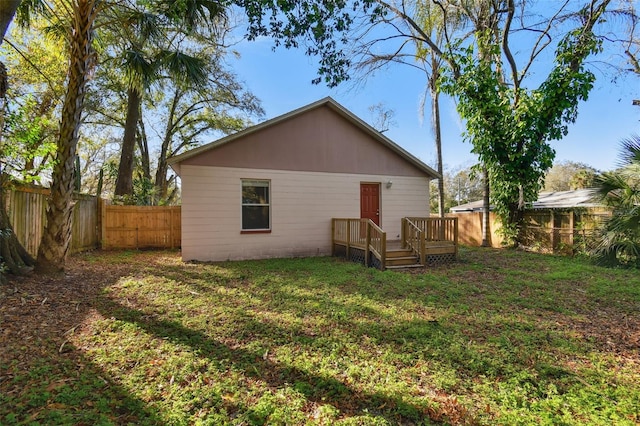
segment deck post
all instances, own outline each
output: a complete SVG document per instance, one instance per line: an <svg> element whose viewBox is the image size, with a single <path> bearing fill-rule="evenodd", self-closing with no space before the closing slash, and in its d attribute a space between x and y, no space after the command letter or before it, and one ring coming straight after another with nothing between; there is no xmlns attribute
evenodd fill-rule
<svg viewBox="0 0 640 426"><path fill-rule="evenodd" d="M369 221L367 221L366 224L365 251L364 256L365 266L369 267L370 261L370 253L369 248L371 240L371 227Z"/></svg>
<svg viewBox="0 0 640 426"><path fill-rule="evenodd" d="M381 257L380 262L381 260L381 270L385 271L386 267L386 252L387 254L386 245L386 232L382 232L381 235L381 254L380 252Z"/></svg>
<svg viewBox="0 0 640 426"><path fill-rule="evenodd" d="M454 253L455 259L458 259L458 231L458 218L456 217L452 219L454 219L454 239L455 255Z"/></svg>
<svg viewBox="0 0 640 426"><path fill-rule="evenodd" d="M406 232L405 230L407 218L405 217L404 216L401 220L401 248L404 249L406 248Z"/></svg>
<svg viewBox="0 0 640 426"><path fill-rule="evenodd" d="M334 257L335 255L335 226L336 220L337 219L333 218L331 220L331 256Z"/></svg>
<svg viewBox="0 0 640 426"><path fill-rule="evenodd" d="M346 238L346 257L349 261L350 259L350 247L351 229L350 231L351 225L351 220L347 219L347 225L346 229L347 233Z"/></svg>
<svg viewBox="0 0 640 426"><path fill-rule="evenodd" d="M425 236L426 232L426 226L424 231L420 231L420 263L422 266L426 266L426 240Z"/></svg>

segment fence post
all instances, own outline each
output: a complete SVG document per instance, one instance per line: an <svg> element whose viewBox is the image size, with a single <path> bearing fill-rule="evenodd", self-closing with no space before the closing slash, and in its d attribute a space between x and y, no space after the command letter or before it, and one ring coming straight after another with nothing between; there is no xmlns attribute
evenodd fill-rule
<svg viewBox="0 0 640 426"><path fill-rule="evenodd" d="M107 204L106 200L102 200L101 207L101 232L100 239L101 249L105 250L106 249L108 248L106 227L106 216Z"/></svg>
<svg viewBox="0 0 640 426"><path fill-rule="evenodd" d="M570 231L569 238L569 244L571 248L573 251L574 241L575 214L573 209L569 213L569 227Z"/></svg>
<svg viewBox="0 0 640 426"><path fill-rule="evenodd" d="M556 253L556 236L555 227L554 212L551 208L550 213L550 228L551 236L550 234L551 249L552 253Z"/></svg>

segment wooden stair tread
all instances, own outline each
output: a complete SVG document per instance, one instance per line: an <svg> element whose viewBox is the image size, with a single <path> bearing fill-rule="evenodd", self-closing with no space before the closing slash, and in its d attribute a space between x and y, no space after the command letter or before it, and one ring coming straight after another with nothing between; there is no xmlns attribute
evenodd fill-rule
<svg viewBox="0 0 640 426"><path fill-rule="evenodd" d="M387 264L386 269L398 269L417 268L423 268L424 266L418 263L414 263L416 264L398 265L388 265Z"/></svg>

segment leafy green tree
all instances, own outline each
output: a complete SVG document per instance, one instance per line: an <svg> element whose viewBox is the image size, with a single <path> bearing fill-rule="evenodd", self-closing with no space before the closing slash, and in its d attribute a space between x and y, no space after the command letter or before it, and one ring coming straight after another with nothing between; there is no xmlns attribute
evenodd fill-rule
<svg viewBox="0 0 640 426"><path fill-rule="evenodd" d="M6 271L16 274L23 274L33 269L35 261L19 242L14 232L6 209L4 191L5 185L4 176L0 168L0 284L6 283ZM8 74L4 62L0 60L0 158L10 155L12 144L4 144L4 125L6 93L8 88ZM0 1L0 46L2 42L21 2L20 0Z"/></svg>
<svg viewBox="0 0 640 426"><path fill-rule="evenodd" d="M4 141L12 145L12 156L4 155L5 171L26 181L39 181L50 176L55 154L55 141L58 130L58 123L64 89L66 56L60 39L44 35L38 36L18 26L12 30L11 38L2 49L12 83L7 92L5 127L3 131ZM30 28L37 33L46 35L46 23L43 19L31 23Z"/></svg>
<svg viewBox="0 0 640 426"><path fill-rule="evenodd" d="M545 81L538 88L527 90L522 84L525 73L517 67L509 47L508 36L516 10L514 1L504 2L506 14L502 28L476 28L477 48L465 47L445 53L451 65L444 84L445 91L457 97L459 113L466 122L466 137L473 145L473 151L488 170L492 188L492 203L501 219L506 236L516 243L526 201L535 199L540 189L543 176L551 166L555 154L548 142L566 135L569 124L576 120L579 101L586 100L596 77L584 67L585 60L591 55L599 52L601 44L592 30L600 20L609 2L591 1L580 13L582 22L558 43L554 66Z"/></svg>
<svg viewBox="0 0 640 426"><path fill-rule="evenodd" d="M562 162L556 162L546 173L544 179L544 191L550 192L589 188L593 186L594 180L597 173L597 170L587 164L570 161L564 161Z"/></svg>
<svg viewBox="0 0 640 426"><path fill-rule="evenodd" d="M175 176L168 174L168 159L205 142L204 138L212 138L212 132L219 134L229 134L245 128L251 123L250 117L262 116L263 111L257 98L251 93L245 90L233 74L221 67L222 58L218 61L211 61L206 65L208 80L199 87L168 83L160 86L159 107L156 111L164 118L162 127L154 131L162 136L158 153L154 181L156 196L155 202L172 202L175 197ZM209 57L214 57L212 52Z"/></svg>
<svg viewBox="0 0 640 426"><path fill-rule="evenodd" d="M612 208L612 215L604 224L600 237L600 242L594 253L598 262L610 266L631 266L640 267L640 136L636 135L622 142L622 148L620 156L620 168L614 171L603 173L597 176L596 183L597 193L601 202Z"/></svg>

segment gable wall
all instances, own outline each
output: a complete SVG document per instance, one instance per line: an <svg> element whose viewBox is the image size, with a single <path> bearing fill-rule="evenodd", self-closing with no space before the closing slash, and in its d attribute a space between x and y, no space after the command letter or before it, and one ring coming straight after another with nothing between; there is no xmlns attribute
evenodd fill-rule
<svg viewBox="0 0 640 426"><path fill-rule="evenodd" d="M326 105L303 113L292 118L259 130L183 161L180 167L191 165L297 171L405 176L422 177L424 173Z"/></svg>
<svg viewBox="0 0 640 426"><path fill-rule="evenodd" d="M182 165L182 255L184 260L219 261L279 257L329 255L331 251L331 217L360 217L360 182L381 182L381 224L389 240L399 239L400 219L405 216L429 216L429 186L427 177L420 177L368 174L303 172L283 170L255 169ZM241 180L243 179L271 179L272 232L267 234L241 234ZM384 184L390 179L394 182L389 190Z"/></svg>

